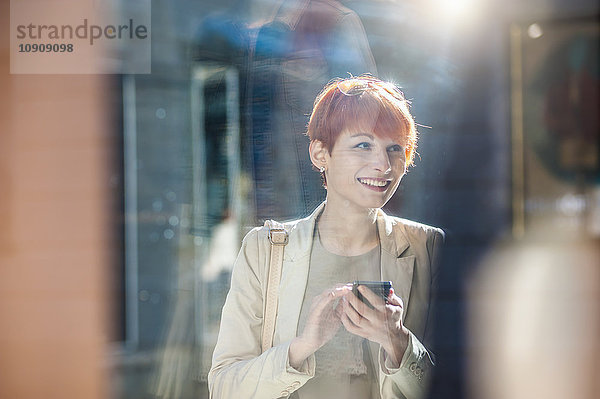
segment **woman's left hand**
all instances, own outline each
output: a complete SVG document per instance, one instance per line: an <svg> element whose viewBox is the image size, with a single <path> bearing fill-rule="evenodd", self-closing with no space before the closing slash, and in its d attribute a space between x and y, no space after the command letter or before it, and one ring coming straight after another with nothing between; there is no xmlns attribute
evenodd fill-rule
<svg viewBox="0 0 600 399"><path fill-rule="evenodd" d="M409 336L408 330L404 327L402 322L404 309L402 300L391 290L387 303L380 297L364 286L359 286L358 289L363 296L373 306L373 310L360 300L350 291L343 298L343 313L341 319L344 326L349 332L370 340L381 345L395 368L399 367L401 361L408 344Z"/></svg>

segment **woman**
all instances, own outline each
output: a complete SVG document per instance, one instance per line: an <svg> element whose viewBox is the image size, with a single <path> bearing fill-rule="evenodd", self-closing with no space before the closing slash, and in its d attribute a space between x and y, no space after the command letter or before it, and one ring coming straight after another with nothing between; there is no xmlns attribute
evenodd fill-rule
<svg viewBox="0 0 600 399"><path fill-rule="evenodd" d="M433 357L424 344L429 342L432 332L431 299L436 278L437 249L443 240L443 232L439 229L386 215L381 209L395 192L414 156L417 136L414 122L402 93L392 85L368 76L336 81L328 84L316 99L308 128L310 157L314 166L321 171L327 192L327 199L307 218L284 224L290 239L285 249L273 346L261 354L261 329L269 263L270 245L266 228L255 228L245 237L233 270L231 287L223 311L220 331L208 379L212 398L277 398L281 397L314 398L422 398L433 364ZM367 306L355 296L349 283L355 280L391 280L394 288L386 302L362 285L359 290L372 306Z"/></svg>

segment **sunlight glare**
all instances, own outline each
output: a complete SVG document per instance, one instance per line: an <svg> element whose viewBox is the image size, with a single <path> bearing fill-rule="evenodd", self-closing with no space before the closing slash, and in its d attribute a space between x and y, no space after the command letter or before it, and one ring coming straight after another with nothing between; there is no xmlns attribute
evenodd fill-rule
<svg viewBox="0 0 600 399"><path fill-rule="evenodd" d="M433 0L431 3L432 8L436 9L442 18L449 20L451 22L456 22L468 19L468 18L477 8L479 4L479 0Z"/></svg>

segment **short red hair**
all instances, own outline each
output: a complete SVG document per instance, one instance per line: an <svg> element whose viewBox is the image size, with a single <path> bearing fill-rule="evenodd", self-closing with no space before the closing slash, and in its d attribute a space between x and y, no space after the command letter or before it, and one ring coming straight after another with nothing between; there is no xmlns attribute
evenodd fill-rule
<svg viewBox="0 0 600 399"><path fill-rule="evenodd" d="M417 144L417 133L414 120L409 111L409 103L404 97L403 93L393 84L382 81L370 75L334 80L327 84L315 100L313 109L309 123L307 133L311 141L318 140L322 142L330 154L337 139L341 133L348 129L371 132L380 137L390 138L404 147L407 167L412 165Z"/></svg>

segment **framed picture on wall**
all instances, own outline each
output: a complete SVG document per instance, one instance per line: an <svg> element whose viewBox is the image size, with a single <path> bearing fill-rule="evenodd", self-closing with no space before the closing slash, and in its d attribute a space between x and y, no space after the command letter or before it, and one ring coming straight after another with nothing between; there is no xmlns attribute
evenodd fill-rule
<svg viewBox="0 0 600 399"><path fill-rule="evenodd" d="M600 237L600 202L599 65L599 36L600 26L596 18L578 19L517 23L512 25L510 31L512 142L513 234L519 238L533 229L554 229L587 237Z"/></svg>

